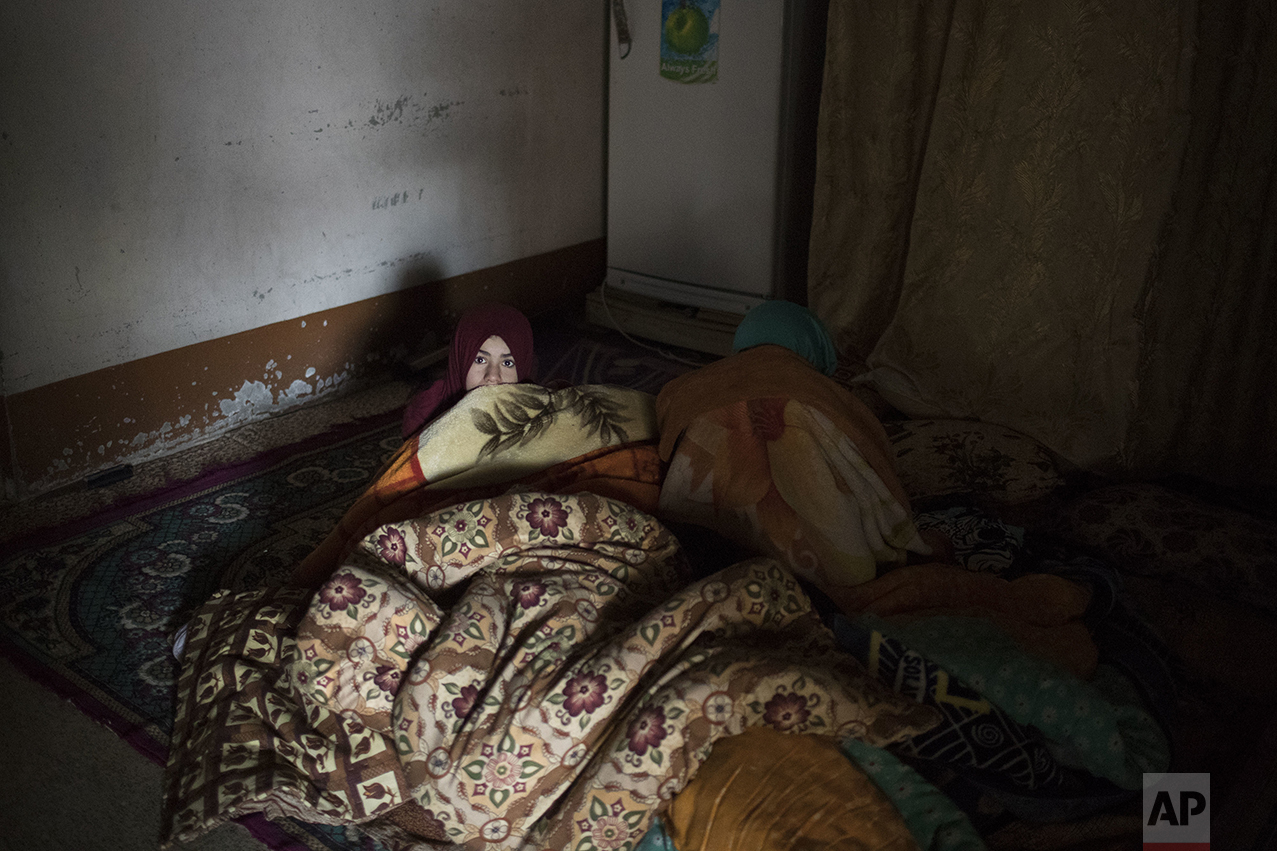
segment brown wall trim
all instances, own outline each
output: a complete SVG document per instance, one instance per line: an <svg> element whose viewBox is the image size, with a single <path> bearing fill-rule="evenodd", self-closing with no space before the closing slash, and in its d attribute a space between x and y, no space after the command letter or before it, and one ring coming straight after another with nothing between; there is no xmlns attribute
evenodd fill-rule
<svg viewBox="0 0 1277 851"><path fill-rule="evenodd" d="M604 277L606 253L602 238L443 280L422 281L395 292L140 359L0 398L1 451L0 473L19 498L35 495L124 463L136 463L211 439L231 429L381 375L423 344L444 344L457 317L473 304L502 300L534 315L583 297Z"/></svg>

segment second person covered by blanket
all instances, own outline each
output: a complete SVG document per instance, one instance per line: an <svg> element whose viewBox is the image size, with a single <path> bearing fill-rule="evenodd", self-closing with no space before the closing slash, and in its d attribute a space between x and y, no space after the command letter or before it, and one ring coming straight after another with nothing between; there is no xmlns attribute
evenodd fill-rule
<svg viewBox="0 0 1277 851"><path fill-rule="evenodd" d="M706 527L747 548L779 559L842 606L848 590L875 577L879 568L905 564L907 551L927 555L931 548L918 536L907 497L894 469L894 458L882 425L859 399L829 377L837 366L836 350L821 322L805 308L789 302L768 301L749 311L737 330L733 355L670 381L657 397L660 456L670 464L660 493L660 517Z"/></svg>
<svg viewBox="0 0 1277 851"><path fill-rule="evenodd" d="M527 317L517 309L504 304L491 304L472 308L461 317L453 335L446 372L443 378L413 396L406 406L401 433L406 440L458 401L463 395L476 387L497 384L509 384L534 379L536 368L532 329Z"/></svg>

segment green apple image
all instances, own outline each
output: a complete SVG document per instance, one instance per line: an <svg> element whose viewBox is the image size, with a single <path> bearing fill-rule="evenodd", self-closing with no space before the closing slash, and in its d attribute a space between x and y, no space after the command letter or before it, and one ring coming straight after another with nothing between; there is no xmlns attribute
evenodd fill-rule
<svg viewBox="0 0 1277 851"><path fill-rule="evenodd" d="M703 11L684 2L680 7L669 14L664 25L664 34L667 44L678 53L686 55L696 55L709 41L709 22Z"/></svg>

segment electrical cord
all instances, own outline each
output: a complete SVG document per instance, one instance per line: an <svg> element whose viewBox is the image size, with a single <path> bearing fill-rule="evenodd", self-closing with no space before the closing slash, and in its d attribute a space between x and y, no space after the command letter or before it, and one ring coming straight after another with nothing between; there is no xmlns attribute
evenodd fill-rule
<svg viewBox="0 0 1277 851"><path fill-rule="evenodd" d="M667 359L697 367L704 366L706 361L693 361L635 339L629 335L611 313L606 294L608 285L606 276L600 288L600 295L605 314L612 325L625 339L636 345L654 352Z"/></svg>

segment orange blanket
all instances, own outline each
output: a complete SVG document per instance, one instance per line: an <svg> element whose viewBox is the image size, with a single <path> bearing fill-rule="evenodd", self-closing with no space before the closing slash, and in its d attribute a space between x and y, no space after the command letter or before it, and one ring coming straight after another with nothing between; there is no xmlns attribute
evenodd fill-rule
<svg viewBox="0 0 1277 851"><path fill-rule="evenodd" d="M943 564L919 564L899 568L854 588L839 590L834 600L845 613L872 612L888 620L904 621L936 615L979 617L994 623L1027 652L1057 664L1082 679L1088 679L1095 673L1099 652L1082 617L1090 603L1091 592L1074 581L1048 574L1029 574L1010 581L989 574L972 572L958 566Z"/></svg>
<svg viewBox="0 0 1277 851"><path fill-rule="evenodd" d="M771 398L787 398L809 405L827 417L854 442L857 448L898 501L908 509L908 498L895 472L894 459L885 431L876 417L852 392L815 370L800 355L780 346L766 345L744 351L673 379L663 387L656 400L661 459L669 461L680 438L695 419L712 411L743 401Z"/></svg>
<svg viewBox="0 0 1277 851"><path fill-rule="evenodd" d="M456 503L491 497L514 489L566 494L589 492L617 499L650 514L657 506L663 465L657 454L653 398L648 394L620 387L594 385L551 390L524 384L477 388L422 432L405 442L316 550L294 569L293 582L314 587L326 580L362 538L384 524L413 519Z"/></svg>
<svg viewBox="0 0 1277 851"><path fill-rule="evenodd" d="M906 551L930 554L914 526L908 500L896 474L885 431L871 412L849 391L812 369L803 358L779 346L760 346L671 380L656 399L662 458L670 461L660 498L661 517L712 528L729 539L776 558L827 593L873 579L880 565L904 564Z"/></svg>
<svg viewBox="0 0 1277 851"><path fill-rule="evenodd" d="M1095 645L1082 619L1090 594L1079 585L1056 576L1032 575L1011 582L946 564L904 566L906 550L926 555L931 551L917 534L884 429L869 409L849 391L812 369L803 358L779 346L761 346L722 360L670 381L656 398L662 457L670 462L660 494L661 517L712 528L730 539L784 561L796 574L814 583L846 613L870 612L891 619L947 615L972 615L996 622L1027 651L1054 661L1085 679L1093 673L1098 658Z"/></svg>

